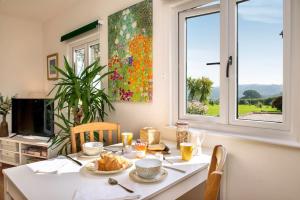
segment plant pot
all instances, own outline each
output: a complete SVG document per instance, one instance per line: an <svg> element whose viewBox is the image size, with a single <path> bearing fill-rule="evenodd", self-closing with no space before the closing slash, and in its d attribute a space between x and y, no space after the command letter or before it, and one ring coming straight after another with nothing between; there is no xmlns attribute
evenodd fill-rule
<svg viewBox="0 0 300 200"><path fill-rule="evenodd" d="M6 120L6 115L3 115L3 119L0 125L0 137L7 137L8 135L8 124Z"/></svg>

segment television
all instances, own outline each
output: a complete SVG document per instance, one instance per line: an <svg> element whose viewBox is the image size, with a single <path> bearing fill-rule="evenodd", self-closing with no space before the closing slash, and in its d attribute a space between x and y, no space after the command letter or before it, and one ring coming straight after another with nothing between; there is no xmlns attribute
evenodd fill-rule
<svg viewBox="0 0 300 200"><path fill-rule="evenodd" d="M12 133L20 135L32 136L36 136L51 137L54 135L54 105L51 99L26 99L12 98Z"/></svg>

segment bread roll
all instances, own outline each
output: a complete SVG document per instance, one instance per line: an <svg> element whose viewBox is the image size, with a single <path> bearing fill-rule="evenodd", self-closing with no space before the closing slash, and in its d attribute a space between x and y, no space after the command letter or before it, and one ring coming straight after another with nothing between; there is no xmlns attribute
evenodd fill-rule
<svg viewBox="0 0 300 200"><path fill-rule="evenodd" d="M110 154L102 154L100 160L98 160L98 170L101 171L113 171L118 170L124 168L126 168L128 165L128 161L121 157L116 155Z"/></svg>

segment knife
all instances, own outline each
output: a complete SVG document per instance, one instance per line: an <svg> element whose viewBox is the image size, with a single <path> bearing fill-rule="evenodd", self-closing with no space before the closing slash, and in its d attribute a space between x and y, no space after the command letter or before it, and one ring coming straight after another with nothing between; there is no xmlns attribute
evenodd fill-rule
<svg viewBox="0 0 300 200"><path fill-rule="evenodd" d="M68 155L65 155L65 157L71 160L80 166L82 166L82 163L74 159Z"/></svg>
<svg viewBox="0 0 300 200"><path fill-rule="evenodd" d="M186 171L176 168L175 168L168 166L163 165L164 168L171 169L182 173L186 173Z"/></svg>
<svg viewBox="0 0 300 200"><path fill-rule="evenodd" d="M173 162L169 160L163 155L163 160L164 160L170 164L175 164Z"/></svg>

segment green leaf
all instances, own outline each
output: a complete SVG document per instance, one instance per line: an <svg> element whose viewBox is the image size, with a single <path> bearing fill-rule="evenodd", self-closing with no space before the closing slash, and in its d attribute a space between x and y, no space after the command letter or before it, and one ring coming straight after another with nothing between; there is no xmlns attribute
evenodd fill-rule
<svg viewBox="0 0 300 200"><path fill-rule="evenodd" d="M100 73L107 68L104 66L100 66L98 61L96 61L84 69L80 75L77 75L74 68L67 62L66 58L64 58L65 62L64 65L64 69L57 67L57 72L61 75L57 82L51 90L48 95L55 93L52 102L55 101L55 115L58 121L54 123L60 130L58 134L56 134L52 141L52 146L56 148L60 148L60 153L66 152L70 144L70 131L74 124L74 115L78 114L78 110L82 108L82 116L79 123L82 124L101 119L103 121L107 114L105 111L106 105L109 110L114 109L109 96L105 93L104 88L100 89L94 85L101 83L101 80L109 76L112 72Z"/></svg>

